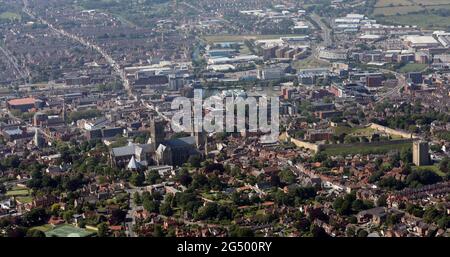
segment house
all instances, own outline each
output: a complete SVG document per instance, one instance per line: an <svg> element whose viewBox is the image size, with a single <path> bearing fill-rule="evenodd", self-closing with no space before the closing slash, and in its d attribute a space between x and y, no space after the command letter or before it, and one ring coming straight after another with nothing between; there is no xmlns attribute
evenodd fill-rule
<svg viewBox="0 0 450 257"><path fill-rule="evenodd" d="M52 225L53 226L59 225L64 223L65 222L64 219L60 218L61 217L52 216L51 217L48 222L48 224Z"/></svg>
<svg viewBox="0 0 450 257"><path fill-rule="evenodd" d="M359 224L370 222L377 225L381 224L386 218L387 217L387 213L386 208L382 207L376 207L371 209L360 211L356 216Z"/></svg>
<svg viewBox="0 0 450 257"><path fill-rule="evenodd" d="M84 214L75 214L72 216L73 222L73 224L77 225L78 227L81 221L82 222L85 218Z"/></svg>

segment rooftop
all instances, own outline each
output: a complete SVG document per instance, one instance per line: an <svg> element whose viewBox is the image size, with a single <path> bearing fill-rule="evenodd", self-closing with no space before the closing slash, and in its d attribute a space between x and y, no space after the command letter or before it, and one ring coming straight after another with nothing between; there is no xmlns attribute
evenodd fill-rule
<svg viewBox="0 0 450 257"><path fill-rule="evenodd" d="M13 99L8 101L8 104L11 105L22 105L35 104L36 100L35 98L29 97L30 98Z"/></svg>

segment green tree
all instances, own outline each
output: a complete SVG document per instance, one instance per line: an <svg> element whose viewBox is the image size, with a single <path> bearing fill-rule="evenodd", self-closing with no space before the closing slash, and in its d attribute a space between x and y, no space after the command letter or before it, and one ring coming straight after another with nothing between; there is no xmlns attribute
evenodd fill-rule
<svg viewBox="0 0 450 257"><path fill-rule="evenodd" d="M98 231L97 232L98 237L106 237L108 234L108 227L107 223L103 222L101 223L97 226Z"/></svg>
<svg viewBox="0 0 450 257"><path fill-rule="evenodd" d="M150 199L144 199L143 201L143 205L144 209L145 209L150 212L154 213L158 213L159 209L159 205L158 202Z"/></svg>
<svg viewBox="0 0 450 257"><path fill-rule="evenodd" d="M147 175L147 181L151 184L155 184L159 181L161 180L161 176L159 175L158 171L154 170L150 170Z"/></svg>
<svg viewBox="0 0 450 257"><path fill-rule="evenodd" d="M133 172L130 178L130 183L135 186L139 186L137 187L143 186L145 179L145 175L141 172Z"/></svg>
<svg viewBox="0 0 450 257"><path fill-rule="evenodd" d="M165 202L164 203L160 205L160 214L166 216L172 216L173 214L173 210L171 206L170 202L167 201Z"/></svg>

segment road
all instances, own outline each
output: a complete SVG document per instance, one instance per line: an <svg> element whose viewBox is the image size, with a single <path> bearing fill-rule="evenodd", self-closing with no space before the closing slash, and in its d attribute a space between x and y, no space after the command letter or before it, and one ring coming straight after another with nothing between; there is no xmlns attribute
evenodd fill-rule
<svg viewBox="0 0 450 257"><path fill-rule="evenodd" d="M11 65L14 69L19 77L19 79L23 79L26 83L28 76L29 72L26 73L19 67L17 59L6 49L5 49L0 46L0 50L6 58L6 59Z"/></svg>
<svg viewBox="0 0 450 257"><path fill-rule="evenodd" d="M327 47L331 47L333 44L333 39L331 33L332 35L332 29L328 28L328 26L323 22L321 17L315 13L314 13L310 16L312 20L313 20L319 25L322 31L322 35L323 41L321 44L321 46Z"/></svg>
<svg viewBox="0 0 450 257"><path fill-rule="evenodd" d="M396 78L398 82L397 86L396 86L393 88L384 93L378 95L376 102L381 102L391 97L400 96L401 94L401 89L406 87L407 83L407 79L406 79L405 75L402 74L391 70L383 69L378 69L383 72L388 73L395 75Z"/></svg>
<svg viewBox="0 0 450 257"><path fill-rule="evenodd" d="M128 211L126 215L126 220L125 224L126 228L126 235L129 237L135 237L137 236L133 230L134 225L136 224L136 220L134 214L137 209L138 206L134 203L134 199L133 199L135 192L140 192L138 193L142 194L143 190L142 188L129 188L131 189L126 189L126 192L130 194L129 206Z"/></svg>

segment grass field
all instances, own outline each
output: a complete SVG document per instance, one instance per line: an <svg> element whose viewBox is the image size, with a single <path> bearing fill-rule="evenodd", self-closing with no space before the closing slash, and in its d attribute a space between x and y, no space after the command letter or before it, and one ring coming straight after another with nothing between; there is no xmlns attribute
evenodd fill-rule
<svg viewBox="0 0 450 257"><path fill-rule="evenodd" d="M11 12L4 12L0 14L0 20L19 20L21 19L21 15L19 13Z"/></svg>
<svg viewBox="0 0 450 257"><path fill-rule="evenodd" d="M387 16L380 18L376 18L381 22L385 22L393 24L404 25L416 25L422 28L433 29L444 29L448 26L450 26L450 17L443 17L434 15L422 14L408 14L406 15L391 16Z"/></svg>
<svg viewBox="0 0 450 257"><path fill-rule="evenodd" d="M437 10L450 10L450 0L378 0L375 6L373 13L380 22L384 23L400 25L416 25L423 28L430 29L447 29L450 25L450 17L441 16L426 12L426 11ZM423 13L416 13L421 12Z"/></svg>
<svg viewBox="0 0 450 257"><path fill-rule="evenodd" d="M375 6L376 7L388 7L392 5L411 5L411 1L407 0L378 0Z"/></svg>
<svg viewBox="0 0 450 257"><path fill-rule="evenodd" d="M391 16L399 14L406 14L419 11L424 10L424 8L420 6L412 5L410 6L403 6L387 7L383 7L375 8L374 11L374 15L377 15L382 14L387 16Z"/></svg>
<svg viewBox="0 0 450 257"><path fill-rule="evenodd" d="M24 203L31 203L33 200L34 199L30 196L19 196L16 198L19 202Z"/></svg>
<svg viewBox="0 0 450 257"><path fill-rule="evenodd" d="M396 150L400 151L407 148L412 148L412 143L403 143L401 144L390 144L379 146L368 145L364 146L357 146L351 147L338 145L332 146L322 151L327 154L332 156L336 155L369 154L384 154Z"/></svg>
<svg viewBox="0 0 450 257"><path fill-rule="evenodd" d="M301 60L296 61L293 63L293 67L296 69L307 69L312 68L329 67L330 65L329 63L315 58L313 56L309 56L308 58Z"/></svg>
<svg viewBox="0 0 450 257"><path fill-rule="evenodd" d="M6 192L6 196L25 196L29 195L30 192L29 189L13 189L15 190L11 190Z"/></svg>
<svg viewBox="0 0 450 257"><path fill-rule="evenodd" d="M343 126L339 126L334 129L336 135L340 135L345 133L345 134L349 135L360 136L370 136L377 131L371 128L355 128Z"/></svg>
<svg viewBox="0 0 450 257"><path fill-rule="evenodd" d="M39 226L38 226L30 228L30 229L39 230L45 233L46 232L50 231L53 227L51 226L53 225L47 224Z"/></svg>
<svg viewBox="0 0 450 257"><path fill-rule="evenodd" d="M89 237L94 235L96 233L87 230L70 225L66 224L65 224L58 226L53 229L46 232L45 233L46 237Z"/></svg>
<svg viewBox="0 0 450 257"><path fill-rule="evenodd" d="M409 63L400 68L399 71L401 73L418 72L420 72L426 69L428 66L427 64L423 64Z"/></svg>

